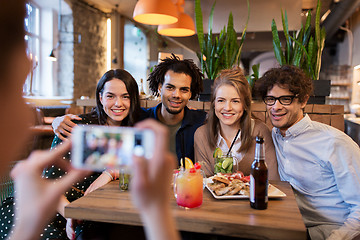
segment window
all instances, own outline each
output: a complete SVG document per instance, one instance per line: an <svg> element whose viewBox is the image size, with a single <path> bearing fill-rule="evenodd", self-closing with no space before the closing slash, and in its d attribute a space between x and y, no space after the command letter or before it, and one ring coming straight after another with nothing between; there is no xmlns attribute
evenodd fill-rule
<svg viewBox="0 0 360 240"><path fill-rule="evenodd" d="M127 20L124 27L124 69L131 73L137 82L140 90L142 87L146 93L148 93L147 86L148 82L146 81L147 77L148 62L149 55L148 53L147 40L146 36L142 30L134 25L132 22ZM141 86L141 79L143 79L143 86Z"/></svg>
<svg viewBox="0 0 360 240"><path fill-rule="evenodd" d="M39 65L40 47L40 13L39 8L32 3L26 3L26 12L27 14L25 20L25 32L26 30L25 40L27 44L27 52L29 57L32 61L32 68L30 74L29 74L23 87L23 92L27 95L36 95L39 91L40 78L40 74L38 66Z"/></svg>

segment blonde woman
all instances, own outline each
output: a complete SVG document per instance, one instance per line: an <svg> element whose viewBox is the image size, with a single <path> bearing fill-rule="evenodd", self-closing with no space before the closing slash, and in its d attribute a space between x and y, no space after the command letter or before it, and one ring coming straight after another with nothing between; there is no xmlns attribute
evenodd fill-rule
<svg viewBox="0 0 360 240"><path fill-rule="evenodd" d="M206 175L210 176L214 174L214 159L213 155L215 148L220 148L223 153L227 153L233 140L235 139L231 152L235 159L233 168L237 170L242 171L246 176L250 174L251 165L254 160L255 146L255 136L260 136L264 137L266 162L269 170L269 179L279 180L275 151L270 131L266 125L259 120L251 118L251 103L252 99L249 85L240 67L221 71L219 75L214 82L210 110L206 124L196 130L195 137L195 141L194 145L195 151L195 161L202 163Z"/></svg>

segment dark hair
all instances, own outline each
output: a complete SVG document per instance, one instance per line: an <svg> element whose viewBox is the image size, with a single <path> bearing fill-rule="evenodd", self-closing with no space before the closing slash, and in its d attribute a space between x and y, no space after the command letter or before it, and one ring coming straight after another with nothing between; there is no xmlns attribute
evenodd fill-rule
<svg viewBox="0 0 360 240"><path fill-rule="evenodd" d="M218 117L215 114L215 105L216 93L219 88L224 85L228 85L234 87L239 95L244 108L243 114L240 120L241 138L241 147L236 151L241 152L246 152L250 147L252 142L251 123L251 102L252 100L250 87L247 80L244 75L243 71L237 67L230 69L222 70L217 77L214 82L213 87L211 98L211 104L209 112L208 125L209 142L212 147L216 147L216 143L219 135L220 126Z"/></svg>
<svg viewBox="0 0 360 240"><path fill-rule="evenodd" d="M293 66L289 65L285 65L278 68L273 68L267 71L261 78L256 81L256 90L263 99L267 94L267 92L271 90L275 84L284 86L288 87L289 91L293 93L294 95L298 95L299 102L303 104L307 96L311 96L313 91L313 86L312 81L300 68Z"/></svg>
<svg viewBox="0 0 360 240"><path fill-rule="evenodd" d="M167 71L171 70L176 73L183 73L191 77L191 84L190 88L191 94L191 99L194 99L203 89L203 85L202 81L203 75L200 70L192 60L188 59L180 60L181 59L173 54L170 58L161 59L163 60L156 66L153 72L151 72L147 81L149 81L149 87L152 91L155 96L159 96L158 91L159 84L164 84L164 77Z"/></svg>
<svg viewBox="0 0 360 240"><path fill-rule="evenodd" d="M139 96L138 86L135 80L130 73L122 69L116 69L108 71L102 76L97 85L96 92L96 107L94 113L96 113L98 117L100 125L105 125L107 121L108 116L103 109L103 106L100 101L100 96L103 92L105 83L111 80L116 79L123 81L129 94L130 98L130 108L128 116L121 122L121 126L133 126L139 119L140 112L141 112Z"/></svg>
<svg viewBox="0 0 360 240"><path fill-rule="evenodd" d="M24 34L25 36L24 19L26 14L25 7L25 0L16 0L14 1L0 1L0 31L1 35L0 40L0 68L1 78L3 78L8 68L9 60L15 49L22 45L25 50L25 45Z"/></svg>

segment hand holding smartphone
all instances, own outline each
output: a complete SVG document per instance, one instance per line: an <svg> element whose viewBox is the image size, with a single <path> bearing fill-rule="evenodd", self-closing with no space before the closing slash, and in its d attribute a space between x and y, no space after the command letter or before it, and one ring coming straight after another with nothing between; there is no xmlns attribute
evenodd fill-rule
<svg viewBox="0 0 360 240"><path fill-rule="evenodd" d="M155 139L154 131L147 129L138 129L131 127L115 127L95 125L75 126L72 136L73 141L72 148L72 163L74 167L98 171L103 171L104 169L108 169L128 167L132 165L132 158L133 154L150 159L153 155Z"/></svg>

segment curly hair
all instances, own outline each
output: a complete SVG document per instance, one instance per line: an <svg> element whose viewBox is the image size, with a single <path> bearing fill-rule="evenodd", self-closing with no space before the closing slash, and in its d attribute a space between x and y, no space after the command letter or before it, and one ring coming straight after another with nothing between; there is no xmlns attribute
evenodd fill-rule
<svg viewBox="0 0 360 240"><path fill-rule="evenodd" d="M241 132L241 145L237 152L246 152L250 147L252 142L251 127L251 102L252 100L250 87L246 78L243 72L240 68L236 67L235 68L222 70L217 77L214 82L213 87L211 98L211 104L207 121L208 130L209 142L212 147L216 147L216 143L219 135L220 127L220 122L218 118L215 113L215 105L216 95L219 88L224 85L228 85L234 87L239 95L244 108L243 114L239 121Z"/></svg>
<svg viewBox="0 0 360 240"><path fill-rule="evenodd" d="M271 90L275 84L282 85L288 87L289 91L293 93L294 95L298 95L299 102L302 103L306 102L307 96L312 96L313 90L313 84L311 79L299 68L294 66L289 65L285 65L278 68L273 68L267 71L260 79L256 81L255 87L256 91L263 99L267 94L267 92Z"/></svg>
<svg viewBox="0 0 360 240"><path fill-rule="evenodd" d="M188 59L180 60L181 59L173 54L170 58L168 57L162 60L155 68L153 72L151 72L147 80L149 83L149 87L155 96L159 96L158 89L159 85L164 83L164 78L166 73L170 70L176 73L183 73L191 77L191 84L190 88L191 94L191 100L197 97L199 93L203 91L203 85L202 78L203 80L203 75L200 70L192 60Z"/></svg>

